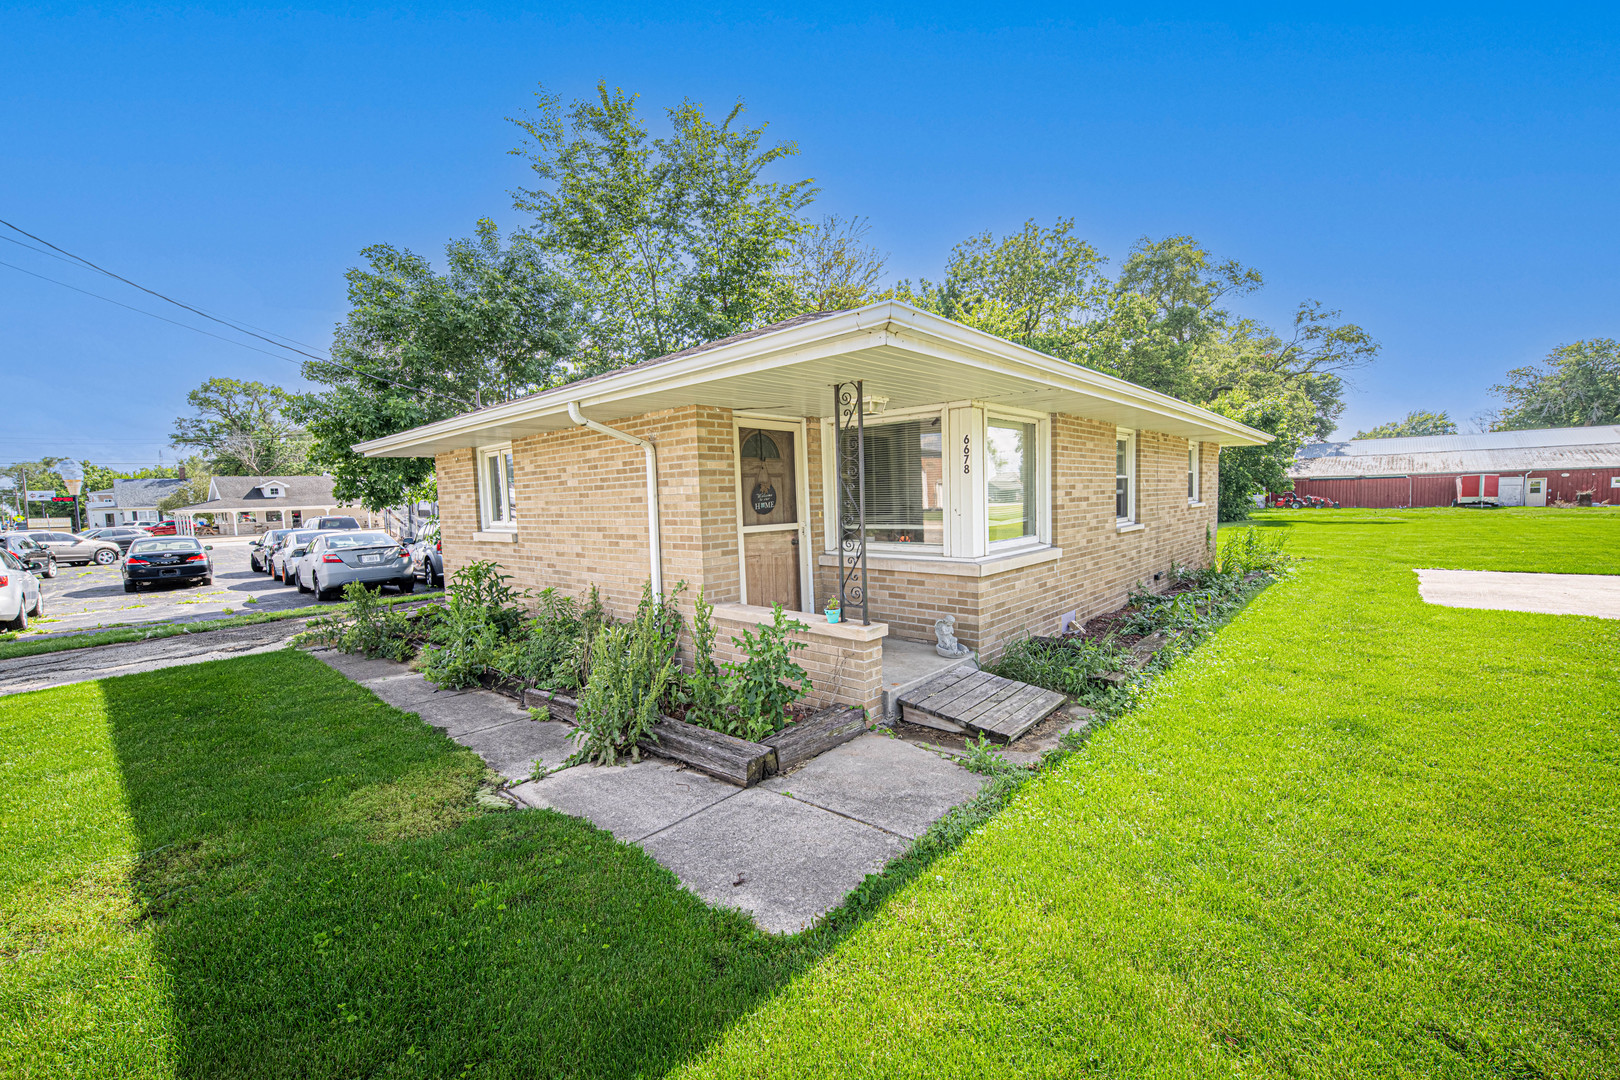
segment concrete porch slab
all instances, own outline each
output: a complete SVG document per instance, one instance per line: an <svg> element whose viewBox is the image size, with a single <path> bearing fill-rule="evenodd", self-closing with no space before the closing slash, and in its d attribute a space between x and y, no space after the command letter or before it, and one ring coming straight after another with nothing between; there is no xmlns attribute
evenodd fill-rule
<svg viewBox="0 0 1620 1080"><path fill-rule="evenodd" d="M746 910L763 929L780 933L799 932L842 901L868 874L875 873L909 845L904 838L758 787L741 791L642 841L642 846L663 865L673 871L685 887L710 904Z"/></svg>
<svg viewBox="0 0 1620 1080"><path fill-rule="evenodd" d="M1427 569L1415 569L1419 579L1419 595L1426 603L1442 606L1557 614L1570 614L1620 619L1620 575L1590 575Z"/></svg>
<svg viewBox="0 0 1620 1080"><path fill-rule="evenodd" d="M892 719L900 715L899 696L944 671L964 665L977 670L977 661L974 657L951 659L939 656L934 645L907 641L886 637L882 643L882 688L884 715Z"/></svg>
<svg viewBox="0 0 1620 1080"><path fill-rule="evenodd" d="M510 780L525 780L532 776L537 763L548 769L560 767L576 747L569 737L571 726L555 721L533 721L525 715L521 719L453 736L457 742L477 752L491 768ZM478 694L478 698L499 696L492 694Z"/></svg>
<svg viewBox="0 0 1620 1080"><path fill-rule="evenodd" d="M619 840L632 843L673 825L699 811L738 794L741 789L696 771L652 759L622 766L578 765L511 788L512 794L528 807L553 809L585 819L613 833Z"/></svg>
<svg viewBox="0 0 1620 1080"><path fill-rule="evenodd" d="M952 807L975 796L987 778L968 772L953 761L909 742L873 732L821 754L794 771L765 780L760 787L860 821L909 839L916 839Z"/></svg>

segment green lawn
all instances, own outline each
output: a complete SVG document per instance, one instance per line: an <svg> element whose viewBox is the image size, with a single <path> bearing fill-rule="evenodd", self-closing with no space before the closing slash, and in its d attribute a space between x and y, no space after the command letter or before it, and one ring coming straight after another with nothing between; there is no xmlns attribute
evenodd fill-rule
<svg viewBox="0 0 1620 1080"><path fill-rule="evenodd" d="M1269 518L1306 561L1162 679L1138 708L1020 793L978 833L947 830L854 899L829 930L781 940L698 903L641 852L560 814L480 810L478 759L304 655L282 652L0 698L0 1076L942 1076L1620 1076L1620 857L1620 624L1590 619L1433 608L1418 602L1412 566L1620 573L1620 513L1593 511L1298 512Z"/></svg>
<svg viewBox="0 0 1620 1080"><path fill-rule="evenodd" d="M1401 1076L1585 1078L1620 1074L1620 624L1596 619L1428 607L1418 599L1413 567L1620 573L1620 513L1596 511L1462 511L1277 513L1259 524L1288 530L1291 549L1308 560L1164 678L1138 710L1097 734L1088 749L1025 788L1005 812L891 901L888 907L680 1075L687 1077Z"/></svg>
<svg viewBox="0 0 1620 1080"><path fill-rule="evenodd" d="M789 974L804 948L767 938L739 916L707 910L649 858L578 821L552 813L481 811L473 798L484 768L476 757L304 655L289 651L0 699L0 1075L9 1077L657 1075L714 1036Z"/></svg>

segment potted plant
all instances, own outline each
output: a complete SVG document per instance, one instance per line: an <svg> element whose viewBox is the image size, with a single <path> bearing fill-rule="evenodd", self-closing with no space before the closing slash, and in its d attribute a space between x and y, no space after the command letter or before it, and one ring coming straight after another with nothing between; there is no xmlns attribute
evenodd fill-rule
<svg viewBox="0 0 1620 1080"><path fill-rule="evenodd" d="M841 615L840 600L836 597L830 597L826 603L824 613L829 624L835 624L840 622Z"/></svg>

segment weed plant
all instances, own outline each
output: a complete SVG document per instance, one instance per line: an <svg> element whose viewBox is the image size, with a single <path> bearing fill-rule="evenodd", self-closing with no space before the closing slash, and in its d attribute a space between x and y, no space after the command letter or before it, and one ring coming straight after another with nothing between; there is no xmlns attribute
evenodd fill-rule
<svg viewBox="0 0 1620 1080"><path fill-rule="evenodd" d="M679 698L680 684L678 661L680 636L684 621L673 599L654 594L647 582L634 619L622 625L606 625L597 630L591 648L590 673L576 713L576 728L572 735L579 745L569 762L611 765L624 755L639 761L639 740L648 736L665 711Z"/></svg>

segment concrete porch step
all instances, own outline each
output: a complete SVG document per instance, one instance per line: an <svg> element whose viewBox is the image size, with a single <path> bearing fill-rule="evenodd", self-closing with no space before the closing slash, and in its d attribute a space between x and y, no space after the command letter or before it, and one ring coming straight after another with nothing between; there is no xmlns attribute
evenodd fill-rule
<svg viewBox="0 0 1620 1080"><path fill-rule="evenodd" d="M959 667L969 671L978 670L975 658L945 658L940 656L933 645L886 637L882 643L882 697L885 717L893 719L901 716L900 697L945 672Z"/></svg>

